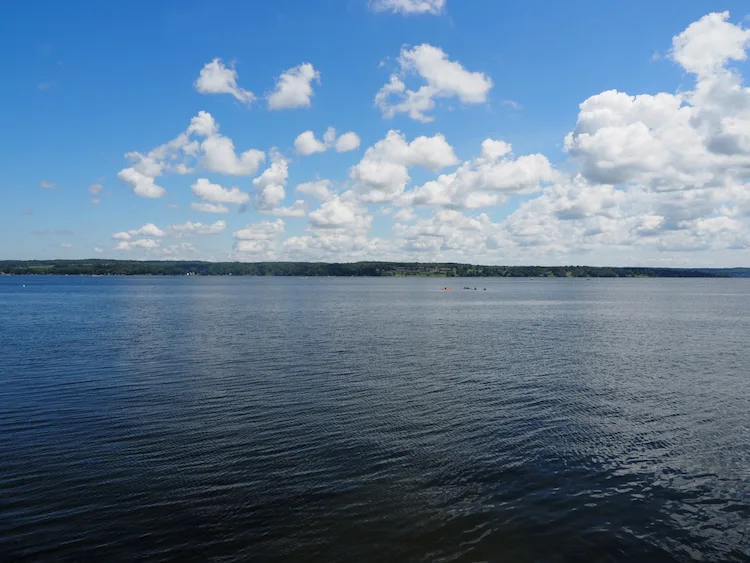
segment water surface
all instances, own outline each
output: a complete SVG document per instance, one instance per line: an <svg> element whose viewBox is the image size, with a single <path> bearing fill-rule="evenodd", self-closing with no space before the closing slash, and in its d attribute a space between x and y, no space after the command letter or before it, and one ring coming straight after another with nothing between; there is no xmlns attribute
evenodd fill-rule
<svg viewBox="0 0 750 563"><path fill-rule="evenodd" d="M0 559L46 561L76 560L351 561L748 561L750 550L750 280L543 280L449 279L454 291L441 291L445 279L282 278L150 278L0 277Z"/></svg>

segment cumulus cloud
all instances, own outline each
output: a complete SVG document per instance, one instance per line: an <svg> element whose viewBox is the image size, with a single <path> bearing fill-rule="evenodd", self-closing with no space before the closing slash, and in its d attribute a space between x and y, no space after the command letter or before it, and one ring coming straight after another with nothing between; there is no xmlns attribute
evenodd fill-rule
<svg viewBox="0 0 750 563"><path fill-rule="evenodd" d="M591 97L581 104L576 127L565 139L565 148L580 165L583 173L590 181L613 184L643 184L655 191L668 191L725 186L739 179L743 181L750 173L750 90L743 86L741 74L725 66L730 60L744 60L749 31L726 21L729 15L725 12L720 14L710 14L690 26L673 40L672 58L696 79L695 88L675 94L667 93L632 95L612 90Z"/></svg>
<svg viewBox="0 0 750 563"><path fill-rule="evenodd" d="M113 239L121 241L128 241L138 236L159 237L163 237L167 234L153 223L148 223L137 229L133 229L126 231L118 232L112 235Z"/></svg>
<svg viewBox="0 0 750 563"><path fill-rule="evenodd" d="M396 260L404 258L404 255L395 250L391 242L385 239L368 237L365 232L347 232L339 230L320 230L307 235L290 237L284 240L281 245L284 255L291 259L316 261L331 260L332 256L338 261L346 262L376 258L382 260Z"/></svg>
<svg viewBox="0 0 750 563"><path fill-rule="evenodd" d="M192 202L191 205L191 209L195 211L211 213L216 213L225 214L229 213L229 209L226 206L219 204Z"/></svg>
<svg viewBox="0 0 750 563"><path fill-rule="evenodd" d="M163 237L167 234L153 223L148 223L137 229L131 230L127 232L131 237L136 236Z"/></svg>
<svg viewBox="0 0 750 563"><path fill-rule="evenodd" d="M234 187L227 189L218 184L214 184L203 178L199 178L191 187L192 192L200 199L214 203L242 204L247 202L250 198L249 194L241 191L238 187Z"/></svg>
<svg viewBox="0 0 750 563"><path fill-rule="evenodd" d="M446 4L446 0L370 0L370 6L373 11L378 12L385 12L398 13L407 15L416 14L424 14L439 15L444 12Z"/></svg>
<svg viewBox="0 0 750 563"><path fill-rule="evenodd" d="M159 248L152 251L155 254L168 257L173 260L188 258L191 254L198 252L198 248L191 243L187 242L180 243Z"/></svg>
<svg viewBox="0 0 750 563"><path fill-rule="evenodd" d="M423 256L426 260L439 258L442 252L451 252L455 256L465 255L470 256L487 248L488 240L499 227L484 213L474 216L455 210L444 210L435 210L432 215L426 218L416 220L414 224L408 226L397 224L394 228L394 234L406 250Z"/></svg>
<svg viewBox="0 0 750 563"><path fill-rule="evenodd" d="M285 229L284 220L278 219L275 221L265 221L255 224L249 224L244 228L234 232L233 235L236 240L247 240L266 239L283 233Z"/></svg>
<svg viewBox="0 0 750 563"><path fill-rule="evenodd" d="M540 154L526 155L514 159L511 152L511 145L502 141L487 139L482 144L481 155L472 161L465 162L453 173L440 175L437 180L430 181L406 194L405 200L414 205L420 205L474 209L488 207L503 203L510 194L526 194L539 191L543 183L552 182L558 175L546 157Z"/></svg>
<svg viewBox="0 0 750 563"><path fill-rule="evenodd" d="M366 210L359 205L352 192L346 192L340 196L336 196L325 202L317 209L309 214L309 219L311 227L321 229L345 229L349 231L366 231L370 226L373 217L366 214Z"/></svg>
<svg viewBox="0 0 750 563"><path fill-rule="evenodd" d="M170 225L169 230L171 233L177 236L200 235L207 235L218 234L222 232L226 229L227 223L223 220L219 220L212 224L205 224L198 222L194 223L190 221L180 224L176 224Z"/></svg>
<svg viewBox="0 0 750 563"><path fill-rule="evenodd" d="M44 180L42 180L39 185L40 188L47 189L53 189L56 187L55 183Z"/></svg>
<svg viewBox="0 0 750 563"><path fill-rule="evenodd" d="M118 178L131 185L135 195L146 198L159 198L165 196L166 190L156 184L154 178L148 176L140 172L133 168L122 169L118 174Z"/></svg>
<svg viewBox="0 0 750 563"><path fill-rule="evenodd" d="M271 110L289 109L307 107L311 106L311 99L313 95L312 82L320 82L320 73L314 69L313 65L309 63L304 63L292 68L281 74L276 83L274 90L267 96L268 106Z"/></svg>
<svg viewBox="0 0 750 563"><path fill-rule="evenodd" d="M321 201L329 201L336 195L331 191L332 183L330 180L326 179L319 180L298 184L295 190L301 193L309 195Z"/></svg>
<svg viewBox="0 0 750 563"><path fill-rule="evenodd" d="M376 95L375 104L386 118L391 118L400 113L406 113L412 119L422 122L431 122L434 118L427 114L435 108L437 98L455 98L465 104L477 104L486 102L488 94L493 85L491 78L484 73L466 70L459 62L449 60L447 54L437 47L427 44L422 44L409 49L403 48L398 59L400 69L399 73L392 74L389 80ZM425 83L416 90L408 89L403 80L412 75L419 77Z"/></svg>
<svg viewBox="0 0 750 563"><path fill-rule="evenodd" d="M244 228L234 232L233 236L235 239L235 250L240 253L247 254L259 254L269 257L274 256L280 235L285 231L285 223L281 218L274 221L264 221L254 224L249 224Z"/></svg>
<svg viewBox="0 0 750 563"><path fill-rule="evenodd" d="M355 133L350 131L343 134L336 140L335 147L336 152L346 152L358 149L360 145L360 140L359 136Z"/></svg>
<svg viewBox="0 0 750 563"><path fill-rule="evenodd" d="M104 248L97 246L96 245L93 249L94 252L98 254L100 254L104 252Z"/></svg>
<svg viewBox="0 0 750 563"><path fill-rule="evenodd" d="M404 207L398 211L394 215L394 220L398 222L403 223L410 222L416 220L417 216L414 214L413 209L408 207Z"/></svg>
<svg viewBox="0 0 750 563"><path fill-rule="evenodd" d="M234 145L230 138L219 135L212 135L204 140L201 145L203 152L202 164L206 170L222 174L240 176L248 176L254 174L265 159L265 154L261 151L254 149L249 149L238 156L235 152Z"/></svg>
<svg viewBox="0 0 750 563"><path fill-rule="evenodd" d="M192 243L186 242L176 244L163 247L157 248L151 251L156 255L169 257L171 259L179 259L183 257L186 257L198 251L198 250Z"/></svg>
<svg viewBox="0 0 750 563"><path fill-rule="evenodd" d="M703 77L711 76L722 69L730 60L743 61L747 59L746 49L750 44L750 31L727 21L730 15L728 11L718 13L712 13L691 24L688 28L673 39L671 57L688 72Z"/></svg>
<svg viewBox="0 0 750 563"><path fill-rule="evenodd" d="M272 150L271 155L271 165L257 178L253 179L253 184L257 192L257 208L260 210L269 210L278 206L286 197L285 186L288 176L288 160L278 151Z"/></svg>
<svg viewBox="0 0 750 563"><path fill-rule="evenodd" d="M232 67L226 67L219 58L215 58L201 69L200 73L194 84L195 89L202 94L229 94L233 96L242 103L250 104L256 97L253 93L247 90L240 88L237 83L238 76L236 70Z"/></svg>
<svg viewBox="0 0 750 563"><path fill-rule="evenodd" d="M268 209L261 209L260 212L264 214L290 218L297 217L297 218L306 216L305 202L302 200L296 200L292 205L284 207L275 207Z"/></svg>
<svg viewBox="0 0 750 563"><path fill-rule="evenodd" d="M137 239L139 240L128 241L122 240L115 246L115 250L128 251L135 249L154 249L160 247L160 241L153 239Z"/></svg>
<svg viewBox="0 0 750 563"><path fill-rule="evenodd" d="M323 152L333 147L338 152L346 152L356 150L360 145L360 139L358 135L351 131L347 132L336 138L336 131L333 127L329 127L326 131L322 140L317 139L311 130L304 131L294 141L295 152L299 155L306 156L317 153Z"/></svg>
<svg viewBox="0 0 750 563"><path fill-rule="evenodd" d="M122 251L144 250L149 254L156 257L167 257L171 259L182 259L187 258L199 250L191 243L187 242L162 246L161 241L153 239L140 239L131 241L121 241L115 246L115 250Z"/></svg>
<svg viewBox="0 0 750 563"><path fill-rule="evenodd" d="M309 155L326 151L328 147L323 141L316 139L316 138L312 130L307 130L300 134L294 141L295 152L299 155L309 156Z"/></svg>
<svg viewBox="0 0 750 563"><path fill-rule="evenodd" d="M194 252L198 250L190 243L182 243L163 246L160 239L171 237L181 238L186 236L213 235L223 232L227 225L226 221L221 220L211 224L195 223L188 221L181 224L172 224L164 231L151 222L139 228L115 233L111 237L118 242L114 250L129 251L135 249L147 250L158 255L171 256L182 255L188 252Z"/></svg>
<svg viewBox="0 0 750 563"><path fill-rule="evenodd" d="M362 160L350 170L350 177L354 181L356 190L365 201L376 203L392 202L400 197L411 179L408 167L422 167L434 171L457 164L458 160L453 149L442 134L437 134L431 137L421 136L408 143L405 137L400 131L390 130L385 137L367 150Z"/></svg>
<svg viewBox="0 0 750 563"><path fill-rule="evenodd" d="M686 72L690 83L676 91L645 94L605 90L581 102L574 129L563 140L569 158L557 170L543 154L516 154L508 141L488 138L461 162L442 133L410 139L395 129L367 149L341 184L323 178L295 185L295 202L286 202L290 161L276 150L270 150L270 163L253 182L253 197L237 188L228 189L200 177L201 201L190 205L195 210L226 214L230 204L245 206L253 198L258 212L277 217L234 231L234 251L238 260L434 260L494 263L560 263L684 265L738 265L750 259L750 93L740 72L747 57L749 31L724 12L703 17L672 39L669 60ZM386 117L404 113L420 121L430 120L440 100L470 104L486 102L493 82L483 73L469 71L435 47L424 45L402 50L398 69L375 99ZM180 174L200 170L238 176L254 176L266 155L260 151L238 152L209 113L201 111L177 138L144 154L129 153L130 166L123 172L140 196L161 197L158 179L167 173ZM173 237L224 231L227 223L204 224L187 222L164 229L162 237L145 227L113 234L119 250L141 249L154 256L175 256L190 250L166 243ZM302 132L293 143L296 155L358 149L359 137L351 131L338 136L334 129ZM377 229L391 222L391 237L370 236L375 204L386 204ZM288 235L283 219L307 216L305 231ZM310 94L278 106L309 105ZM510 200L512 213L496 207Z"/></svg>
<svg viewBox="0 0 750 563"><path fill-rule="evenodd" d="M131 185L135 194L147 198L161 198L167 191L156 183L156 179L167 173L186 174L194 172L196 166L201 165L205 170L227 175L248 176L253 175L265 158L265 153L253 148L236 155L233 140L219 133L219 126L210 113L201 110L191 121L189 127L169 142L159 146L145 154L137 152L130 152L125 155L132 165L120 171L117 176L123 181Z"/></svg>

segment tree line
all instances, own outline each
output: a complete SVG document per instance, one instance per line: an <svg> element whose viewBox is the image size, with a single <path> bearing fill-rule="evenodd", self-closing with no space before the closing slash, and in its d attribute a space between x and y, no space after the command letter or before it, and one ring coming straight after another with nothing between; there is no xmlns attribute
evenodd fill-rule
<svg viewBox="0 0 750 563"><path fill-rule="evenodd" d="M700 269L570 266L497 266L448 263L355 262L351 263L297 262L214 262L192 261L148 261L90 259L86 260L15 261L11 260L0 261L0 275L161 275L165 276L192 275L210 276L217 275L248 276L425 276L448 277L569 277L583 278L664 277L750 277L750 269Z"/></svg>

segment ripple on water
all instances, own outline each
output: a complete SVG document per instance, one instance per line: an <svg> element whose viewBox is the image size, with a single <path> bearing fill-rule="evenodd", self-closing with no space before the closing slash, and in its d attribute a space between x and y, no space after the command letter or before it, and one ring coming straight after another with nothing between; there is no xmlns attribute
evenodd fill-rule
<svg viewBox="0 0 750 563"><path fill-rule="evenodd" d="M537 280L482 280L487 292L439 292L431 279L400 279L74 278L43 277L26 279L28 292L13 292L13 278L0 278L3 355L0 376L0 551L10 560L144 560L490 561L750 560L750 409L748 280Z"/></svg>

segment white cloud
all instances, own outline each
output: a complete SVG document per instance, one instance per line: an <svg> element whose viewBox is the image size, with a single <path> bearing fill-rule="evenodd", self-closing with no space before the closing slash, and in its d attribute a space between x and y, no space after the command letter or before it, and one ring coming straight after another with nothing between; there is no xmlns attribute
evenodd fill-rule
<svg viewBox="0 0 750 563"><path fill-rule="evenodd" d="M121 170L118 174L118 178L131 185L135 194L142 197L149 198L159 198L165 196L166 190L156 184L154 178L147 176L133 168L128 168Z"/></svg>
<svg viewBox="0 0 750 563"><path fill-rule="evenodd" d="M149 223L144 225L138 229L129 230L128 233L131 237L138 236L161 237L166 236L166 233L154 224L153 223Z"/></svg>
<svg viewBox="0 0 750 563"><path fill-rule="evenodd" d="M100 254L104 252L104 248L97 246L96 245L93 249L94 252L98 254Z"/></svg>
<svg viewBox="0 0 750 563"><path fill-rule="evenodd" d="M313 65L309 63L303 63L295 67L291 68L285 72L279 77L274 90L267 97L269 109L274 110L307 107L311 106L311 98L313 94L312 81L320 82L320 73L314 69Z"/></svg>
<svg viewBox="0 0 750 563"><path fill-rule="evenodd" d="M743 182L750 174L750 89L743 86L741 74L722 66L731 60L744 60L750 31L727 22L728 13L707 15L673 39L672 58L696 77L695 88L675 94L667 93L633 96L612 90L591 97L582 103L575 130L566 136L565 148L580 165L583 173L590 181L613 184L642 184L655 191L669 191L704 188L721 188L737 181Z"/></svg>
<svg viewBox="0 0 750 563"><path fill-rule="evenodd" d="M714 74L722 69L730 60L743 61L747 59L746 49L750 44L750 31L727 21L730 15L728 11L718 13L712 13L691 24L688 28L673 39L671 57L687 71L702 77Z"/></svg>
<svg viewBox="0 0 750 563"><path fill-rule="evenodd" d="M195 235L211 235L218 234L224 231L227 225L226 221L221 220L211 224L195 223L188 221L182 224L172 224L164 231L151 222L139 228L113 234L112 238L118 241L115 250L129 251L135 249L148 250L155 254L165 256L180 256L198 250L190 243L180 243L163 247L159 239L166 237L181 237Z"/></svg>
<svg viewBox="0 0 750 563"><path fill-rule="evenodd" d="M405 207L401 209L394 214L394 220L401 223L414 221L418 218L413 212L412 208Z"/></svg>
<svg viewBox="0 0 750 563"><path fill-rule="evenodd" d="M220 204L203 203L193 202L191 204L191 209L195 211L211 213L216 213L225 214L229 213L229 209L225 206Z"/></svg>
<svg viewBox="0 0 750 563"><path fill-rule="evenodd" d="M201 177L210 193L220 194L190 206L197 211L228 213L227 198L255 199L257 211L274 219L250 225L234 233L236 259L373 260L437 260L485 263L680 265L738 265L750 261L750 92L741 75L749 46L747 24L732 24L727 13L707 15L673 39L670 59L688 73L687 84L671 92L634 95L612 90L596 94L581 103L575 128L564 139L569 158L557 171L543 154L516 155L508 141L485 139L479 152L461 163L442 133L410 140L394 130L364 152L361 160L349 169L349 180L335 185L324 178L296 185L295 194L306 199L287 202L288 159L272 149L269 166L253 182L256 198L237 189L228 190ZM140 195L163 196L158 179L163 175L203 171L254 177L266 154L252 149L238 154L231 139L223 136L211 114L200 112L181 135L146 153L128 153L129 167L121 172ZM401 51L400 71L393 75L376 100L386 116L406 113L419 120L429 120L439 102L486 103L492 83L485 74L469 71L434 47L423 45ZM359 137L351 131L340 136L332 128L306 131L296 138L293 150L300 155L359 147ZM195 251L161 241L158 235L140 229L113 234L119 250L141 249L154 256L179 256ZM214 232L214 225L188 222L164 230L169 237ZM307 229L301 233L288 233L276 217L306 217ZM369 230L377 213L378 232L391 225L390 238L370 237ZM514 211L504 218L505 208L492 208L509 200ZM368 206L378 203L388 205L381 211Z"/></svg>
<svg viewBox="0 0 750 563"><path fill-rule="evenodd" d="M317 153L324 152L333 146L337 152L346 152L356 150L360 145L360 139L358 135L351 131L347 132L336 138L336 131L333 127L329 127L326 131L322 140L318 140L311 130L304 131L294 140L295 152L300 155L306 156Z"/></svg>
<svg viewBox="0 0 750 563"><path fill-rule="evenodd" d="M206 178L199 178L191 187L192 192L199 198L205 201L216 203L243 204L250 200L249 194L243 192L237 187L233 187L229 189L224 188L220 185L211 183Z"/></svg>
<svg viewBox="0 0 750 563"><path fill-rule="evenodd" d="M248 176L254 174L265 159L265 154L261 151L254 149L250 149L237 156L235 152L232 140L221 135L214 135L206 138L201 144L203 155L201 162L206 170L223 174L239 176Z"/></svg>
<svg viewBox="0 0 750 563"><path fill-rule="evenodd" d="M320 230L309 235L289 237L282 242L282 248L285 256L295 260L326 261L335 260L345 262L369 259L390 260L401 258L394 250L390 240L376 238L371 238L362 232L346 232L339 230Z"/></svg>
<svg viewBox="0 0 750 563"><path fill-rule="evenodd" d="M205 111L201 110L197 115L193 117L187 130L187 134L195 134L201 137L210 137L219 133L219 127L212 115Z"/></svg>
<svg viewBox="0 0 750 563"><path fill-rule="evenodd" d="M485 73L468 71L458 62L449 60L447 55L440 48L427 44L422 44L409 49L403 48L398 60L401 71L397 74L392 74L389 80L376 95L375 104L382 112L384 117L391 118L400 113L407 113L410 118L422 122L431 122L434 118L427 113L434 109L436 98L456 98L464 104L476 104L486 102L488 94L493 85L492 80ZM417 91L408 89L402 79L410 75L417 75L425 82Z"/></svg>
<svg viewBox="0 0 750 563"><path fill-rule="evenodd" d="M152 250L158 255L166 256L172 259L178 259L181 257L186 257L190 254L197 252L198 250L192 243L185 242Z"/></svg>
<svg viewBox="0 0 750 563"><path fill-rule="evenodd" d="M322 141L317 139L312 130L307 130L300 134L294 141L295 152L299 155L307 156L309 155L326 151L329 147Z"/></svg>
<svg viewBox="0 0 750 563"><path fill-rule="evenodd" d="M283 233L285 229L285 224L282 219L278 219L275 221L265 221L255 224L249 224L243 229L234 232L233 237L238 240L245 240L266 239Z"/></svg>
<svg viewBox="0 0 750 563"><path fill-rule="evenodd" d="M394 234L404 248L408 251L419 254L423 260L436 260L441 259L444 252L451 253L455 256L471 256L487 250L489 237L498 230L498 225L493 223L487 214L483 213L475 216L470 216L455 210L436 210L430 217L416 220L415 224L407 226L401 225L394 226Z"/></svg>
<svg viewBox="0 0 750 563"><path fill-rule="evenodd" d="M264 221L254 224L249 224L244 228L234 232L232 236L236 239L235 246L235 251L246 254L259 254L269 257L274 257L279 238L286 228L283 219L278 219L274 221Z"/></svg>
<svg viewBox="0 0 750 563"><path fill-rule="evenodd" d="M360 139L358 135L351 131L343 134L337 139L335 144L335 148L337 152L347 152L355 150L359 148L360 144Z"/></svg>
<svg viewBox="0 0 750 563"><path fill-rule="evenodd" d="M139 240L127 241L121 241L115 246L115 250L128 251L134 249L154 249L160 247L160 241L153 239L137 239Z"/></svg>
<svg viewBox="0 0 750 563"><path fill-rule="evenodd" d="M252 181L257 191L257 208L260 210L268 210L277 207L284 199L286 195L284 187L288 177L288 160L277 151L271 150L271 165L257 178Z"/></svg>
<svg viewBox="0 0 750 563"><path fill-rule="evenodd" d="M322 229L346 229L352 231L366 231L370 226L372 217L365 214L365 210L359 206L352 192L346 192L340 196L336 196L332 199L323 203L319 208L309 214L310 225L315 228Z"/></svg>
<svg viewBox="0 0 750 563"><path fill-rule="evenodd" d="M253 93L238 86L237 81L238 76L235 69L226 67L219 58L215 58L204 66L194 84L197 91L203 94L230 94L243 103L250 104L256 97Z"/></svg>
<svg viewBox="0 0 750 563"><path fill-rule="evenodd" d="M70 243L64 242L59 245L63 248L71 248L74 246Z"/></svg>
<svg viewBox="0 0 750 563"><path fill-rule="evenodd" d="M92 198L90 199L92 200L90 200L93 205L97 205L101 203L101 199L96 197Z"/></svg>
<svg viewBox="0 0 750 563"><path fill-rule="evenodd" d="M118 178L131 185L135 194L147 198L161 198L167 191L156 183L156 179L166 173L187 174L193 172L196 165L201 164L206 170L223 174L239 176L253 175L265 157L262 151L250 149L237 156L232 140L220 134L218 125L211 114L202 110L192 119L188 128L170 141L144 154L137 152L129 152L125 156L133 165L118 172ZM201 142L194 137L202 138Z"/></svg>
<svg viewBox="0 0 750 563"><path fill-rule="evenodd" d="M425 14L438 15L444 12L446 4L446 0L370 0L371 9L376 12L382 12L387 11L392 13L411 14Z"/></svg>
<svg viewBox="0 0 750 563"><path fill-rule="evenodd" d="M526 194L539 191L543 183L552 182L558 176L546 157L540 154L526 155L514 159L511 153L511 145L502 141L487 139L482 144L481 156L471 161L467 161L453 173L442 175L407 194L404 199L415 205L422 205L473 209L488 207L504 202L509 194Z"/></svg>
<svg viewBox="0 0 750 563"><path fill-rule="evenodd" d="M330 180L326 179L319 180L308 182L297 185L296 189L298 192L310 195L321 201L329 201L336 195L331 191L332 183Z"/></svg>
<svg viewBox="0 0 750 563"><path fill-rule="evenodd" d="M226 229L227 223L223 220L219 220L212 224L205 224L198 222L195 223L188 221L182 224L176 224L170 225L169 230L172 233L178 236L195 235L208 235L221 233Z"/></svg>
<svg viewBox="0 0 750 563"><path fill-rule="evenodd" d="M56 187L55 183L44 180L42 180L39 185L40 188L47 189L53 189Z"/></svg>
<svg viewBox="0 0 750 563"><path fill-rule="evenodd" d="M367 149L362 160L350 170L350 177L355 183L355 188L364 200L373 203L380 203L393 201L401 196L406 186L411 180L408 170L409 166L419 166L434 171L459 163L452 148L441 133L431 137L421 136L408 143L400 131L390 130L385 138L377 142L374 146Z"/></svg>
<svg viewBox="0 0 750 563"><path fill-rule="evenodd" d="M260 212L269 215L292 218L293 217L302 217L306 216L305 203L303 200L296 200L292 205L285 207L276 207L269 209L261 209Z"/></svg>

